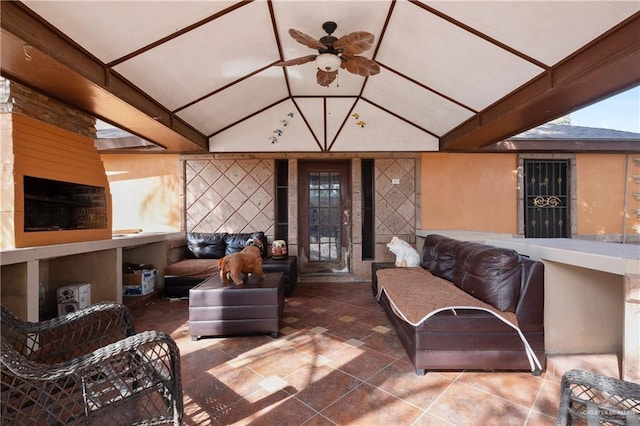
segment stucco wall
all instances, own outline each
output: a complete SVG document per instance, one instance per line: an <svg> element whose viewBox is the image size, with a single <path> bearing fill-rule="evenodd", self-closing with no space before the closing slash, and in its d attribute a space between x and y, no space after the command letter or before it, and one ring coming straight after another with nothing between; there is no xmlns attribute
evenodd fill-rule
<svg viewBox="0 0 640 426"><path fill-rule="evenodd" d="M513 154L465 154L423 153L421 159L422 213L421 227L425 229L454 229L517 234L517 156Z"/></svg>
<svg viewBox="0 0 640 426"><path fill-rule="evenodd" d="M640 184L635 184L632 178L635 166L626 154L612 154L608 155L596 154L580 154L576 156L577 165L576 169L577 177L577 234L589 235L620 234L624 223L627 233L633 233L633 224L638 224L638 218L632 212L633 208L640 207L640 202L633 197L632 191L640 191ZM625 198L627 211L625 221Z"/></svg>
<svg viewBox="0 0 640 426"><path fill-rule="evenodd" d="M181 230L181 176L179 155L160 154L103 154L101 157L105 167L112 195L113 213L113 228L114 232L125 229L141 229L146 232L169 232Z"/></svg>

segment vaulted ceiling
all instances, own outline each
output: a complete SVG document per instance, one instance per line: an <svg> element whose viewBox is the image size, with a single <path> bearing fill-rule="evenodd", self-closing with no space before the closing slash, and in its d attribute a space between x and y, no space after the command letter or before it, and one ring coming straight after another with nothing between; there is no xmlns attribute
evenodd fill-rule
<svg viewBox="0 0 640 426"><path fill-rule="evenodd" d="M356 0L350 1L258 0L254 1L44 1L2 2L2 75L79 108L173 152L235 152L444 151L476 151L518 133L640 83L640 1L452 1ZM326 21L337 22L336 37L363 30L376 36L372 47L360 55L379 63L381 73L366 78L340 69L337 80L328 87L317 85L315 62L289 67L276 66L279 61L319 53L294 40L287 31L292 27L316 39L326 35L321 25Z"/></svg>

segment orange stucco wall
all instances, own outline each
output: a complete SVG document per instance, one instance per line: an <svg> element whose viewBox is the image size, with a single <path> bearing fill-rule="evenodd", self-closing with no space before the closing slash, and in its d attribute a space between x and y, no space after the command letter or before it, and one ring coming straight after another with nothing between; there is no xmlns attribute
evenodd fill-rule
<svg viewBox="0 0 640 426"><path fill-rule="evenodd" d="M618 234L622 231L625 202L625 180L631 178L624 172L631 170L626 167L628 156L621 154L617 155L611 154L607 155L597 154L577 154L576 158L577 190L577 212L576 217L578 234L600 235L605 234ZM631 233L635 219L627 211L626 232ZM634 199L628 195L628 204Z"/></svg>
<svg viewBox="0 0 640 426"><path fill-rule="evenodd" d="M508 233L517 233L517 156L513 154L465 154L423 153L421 159L421 168L422 204L421 225L422 229L453 229Z"/></svg>
<svg viewBox="0 0 640 426"><path fill-rule="evenodd" d="M139 154L126 155L122 154L102 154L102 158L111 188L113 207L113 226L114 232L125 229L141 229L146 232L169 232L181 230L181 184L179 155Z"/></svg>

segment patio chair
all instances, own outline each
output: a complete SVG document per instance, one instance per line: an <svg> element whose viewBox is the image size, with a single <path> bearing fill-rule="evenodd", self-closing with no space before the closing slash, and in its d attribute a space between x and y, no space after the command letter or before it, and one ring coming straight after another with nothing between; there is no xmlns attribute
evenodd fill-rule
<svg viewBox="0 0 640 426"><path fill-rule="evenodd" d="M0 396L1 402L0 423L5 424L157 424L168 423L181 424L183 410L179 350L171 337L163 333L150 331L134 334L133 319L127 307L114 303L102 303L53 319L37 323L22 321L3 306L1 312L1 371Z"/></svg>
<svg viewBox="0 0 640 426"><path fill-rule="evenodd" d="M583 425L586 420L587 426L602 425L619 425L640 426L640 385L638 384L605 376L588 371L575 369L566 372L562 377L560 406L556 424L558 426L570 425L574 420Z"/></svg>

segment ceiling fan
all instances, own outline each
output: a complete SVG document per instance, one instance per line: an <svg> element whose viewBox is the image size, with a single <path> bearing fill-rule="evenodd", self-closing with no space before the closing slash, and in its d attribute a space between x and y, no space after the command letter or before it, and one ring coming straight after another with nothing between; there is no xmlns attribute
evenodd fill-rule
<svg viewBox="0 0 640 426"><path fill-rule="evenodd" d="M327 34L318 40L297 30L292 28L288 31L292 38L305 46L318 50L318 54L310 55L280 62L274 65L282 66L301 65L315 60L317 65L316 79L319 85L327 87L336 79L339 68L343 68L352 73L366 77L380 73L380 66L372 60L357 55L371 48L374 42L374 35L364 31L358 31L350 33L339 38L332 36L337 27L336 22L328 21L321 26Z"/></svg>

